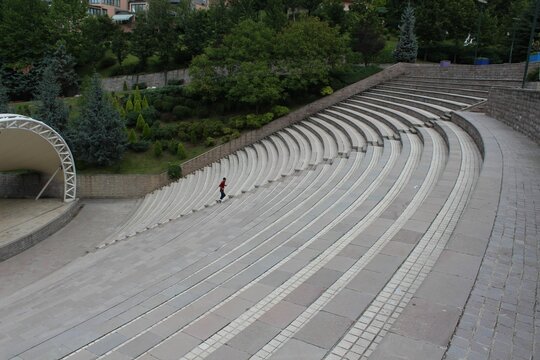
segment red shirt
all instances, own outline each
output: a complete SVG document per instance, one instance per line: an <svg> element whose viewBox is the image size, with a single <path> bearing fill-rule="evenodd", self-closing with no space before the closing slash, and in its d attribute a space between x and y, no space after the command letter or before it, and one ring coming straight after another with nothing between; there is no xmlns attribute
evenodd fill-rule
<svg viewBox="0 0 540 360"><path fill-rule="evenodd" d="M225 185L226 187L225 180L224 180L219 184L219 188L222 190L224 190Z"/></svg>

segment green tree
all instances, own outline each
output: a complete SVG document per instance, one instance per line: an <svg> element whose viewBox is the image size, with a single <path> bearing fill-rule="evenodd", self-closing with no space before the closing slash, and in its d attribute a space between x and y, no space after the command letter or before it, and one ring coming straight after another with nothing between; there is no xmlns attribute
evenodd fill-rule
<svg viewBox="0 0 540 360"><path fill-rule="evenodd" d="M52 0L50 5L46 23L47 27L52 39L64 42L68 53L78 53L83 40L82 27L83 20L87 15L87 5L84 1L76 0Z"/></svg>
<svg viewBox="0 0 540 360"><path fill-rule="evenodd" d="M37 119L47 124L60 133L65 134L68 122L68 110L62 100L58 98L61 92L61 87L57 80L57 78L53 64L49 64L43 71L42 78L37 88L37 93L35 98L38 102L36 113Z"/></svg>
<svg viewBox="0 0 540 360"><path fill-rule="evenodd" d="M330 27L327 23L311 17L307 17L291 23L277 36L274 42L277 72L282 75L285 90L304 91L313 85L324 84L329 81L331 71L342 67L348 52L348 38L340 34L338 29Z"/></svg>
<svg viewBox="0 0 540 360"><path fill-rule="evenodd" d="M136 127L137 130L142 131L145 127L145 125L147 125L142 114L139 114L137 118Z"/></svg>
<svg viewBox="0 0 540 360"><path fill-rule="evenodd" d="M272 28L277 31L281 30L287 23L288 20L285 6L282 0L270 0L266 2L266 5L262 17L262 19L266 25Z"/></svg>
<svg viewBox="0 0 540 360"><path fill-rule="evenodd" d="M315 15L319 17L323 20L327 22L332 26L339 26L342 31L346 31L346 13L343 6L343 2L340 0L323 0L322 2L316 10Z"/></svg>
<svg viewBox="0 0 540 360"><path fill-rule="evenodd" d="M394 58L398 62L415 62L417 55L418 50L418 46L416 38L414 31L414 27L415 21L414 10L410 5L404 11L402 17L402 21L400 27L400 35L399 40L393 53Z"/></svg>
<svg viewBox="0 0 540 360"><path fill-rule="evenodd" d="M119 64L122 64L123 60L127 57L129 48L128 39L128 34L118 28L113 33L111 41L111 49L115 56Z"/></svg>
<svg viewBox="0 0 540 360"><path fill-rule="evenodd" d="M70 96L76 94L78 90L78 83L79 79L75 70L76 64L76 60L67 50L65 44L60 40L55 46L54 52L49 56L44 59L44 67L52 66L58 81L61 86L61 93L67 96Z"/></svg>
<svg viewBox="0 0 540 360"><path fill-rule="evenodd" d="M77 57L77 61L79 65L95 66L98 61L102 59L105 53L109 49L112 36L118 27L119 26L113 23L111 18L106 15L101 16L88 16L84 18L81 24L81 36L82 38L79 49L74 55Z"/></svg>
<svg viewBox="0 0 540 360"><path fill-rule="evenodd" d="M49 41L50 37L45 23L48 11L48 7L45 1L39 0L3 0L1 4L0 13L2 17L0 24L0 58L4 64L8 65L12 68L23 69L39 61L50 45ZM31 30L27 27L31 25Z"/></svg>
<svg viewBox="0 0 540 360"><path fill-rule="evenodd" d="M362 54L363 61L366 66L371 62L374 56L384 49L385 44L385 40L381 30L376 21L369 19L363 19L357 23L352 32L352 49Z"/></svg>
<svg viewBox="0 0 540 360"><path fill-rule="evenodd" d="M9 111L9 99L7 91L7 89L4 85L2 81L2 77L0 75L0 113L8 113Z"/></svg>
<svg viewBox="0 0 540 360"><path fill-rule="evenodd" d="M161 63L166 66L169 65L173 58L176 49L175 45L177 40L177 23L175 20L174 12L169 0L149 0L149 5L146 20L154 38L154 48L160 59Z"/></svg>
<svg viewBox="0 0 540 360"><path fill-rule="evenodd" d="M90 165L107 166L112 164L121 159L126 147L127 138L124 123L115 109L110 100L104 92L101 86L101 81L98 74L94 74L91 79L88 88L84 94L84 101L81 111L80 117L74 122L72 132L70 137L77 160L82 161Z"/></svg>
<svg viewBox="0 0 540 360"><path fill-rule="evenodd" d="M255 106L258 114L260 105L271 104L282 98L283 88L278 77L272 70L268 62L259 61L257 62L244 62L240 64L238 71L230 75L227 79L229 83L227 97L231 102L238 101L242 103Z"/></svg>

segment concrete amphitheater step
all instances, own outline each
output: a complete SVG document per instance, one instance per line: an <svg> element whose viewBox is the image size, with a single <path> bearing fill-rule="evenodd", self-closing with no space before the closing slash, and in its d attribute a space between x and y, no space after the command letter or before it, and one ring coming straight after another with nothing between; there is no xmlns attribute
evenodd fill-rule
<svg viewBox="0 0 540 360"><path fill-rule="evenodd" d="M489 87L494 86L517 87L521 86L521 80L517 79L509 79L487 78L472 78L468 77L460 78L433 77L427 76L422 76L406 75L400 78L400 79L413 82L425 83L429 83L456 84L464 84L468 86L489 88Z"/></svg>
<svg viewBox="0 0 540 360"><path fill-rule="evenodd" d="M467 105L472 105L482 101L486 100L487 96L487 92L483 97L476 96L472 96L460 93L464 90L457 89L453 90L448 89L444 91L438 91L434 89L423 89L403 87L396 85L389 84L385 84L377 87L377 89L394 91L401 92L406 92L410 94L421 95L433 97L441 99L456 101L460 103L464 103Z"/></svg>
<svg viewBox="0 0 540 360"><path fill-rule="evenodd" d="M381 86L393 86L403 88L412 89L416 89L424 91L434 91L441 92L456 93L468 96L482 98L487 98L489 92L489 88L480 90L472 88L471 85L467 86L468 85L456 84L454 85L450 84L432 83L428 84L424 84L416 82L410 82L402 80L397 79L385 83Z"/></svg>

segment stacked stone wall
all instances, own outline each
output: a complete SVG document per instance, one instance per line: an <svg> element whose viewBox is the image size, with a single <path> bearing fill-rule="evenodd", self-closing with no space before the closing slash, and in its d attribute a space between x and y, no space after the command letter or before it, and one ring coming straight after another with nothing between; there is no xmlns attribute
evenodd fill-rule
<svg viewBox="0 0 540 360"><path fill-rule="evenodd" d="M190 81L188 70L186 69L179 69L166 72L155 73L134 75L119 76L102 79L102 87L107 91L122 91L125 82L129 90L132 89L133 85L144 83L149 87L162 87L166 85L168 81L175 80L182 80L186 83Z"/></svg>
<svg viewBox="0 0 540 360"><path fill-rule="evenodd" d="M170 181L166 173L161 174L145 175L77 175L77 198L129 198L140 197L168 184Z"/></svg>
<svg viewBox="0 0 540 360"><path fill-rule="evenodd" d="M525 89L515 89L494 87L490 89L488 100L486 104L486 113L490 116L505 123L517 131L524 134L540 145L540 91Z"/></svg>
<svg viewBox="0 0 540 360"><path fill-rule="evenodd" d="M407 64L408 74L421 77L435 77L444 78L486 80L497 79L517 82L521 82L525 68L525 63L517 63L513 64L472 65L451 65L447 67L443 67L437 64ZM529 72L540 66L540 63L536 64L529 64Z"/></svg>

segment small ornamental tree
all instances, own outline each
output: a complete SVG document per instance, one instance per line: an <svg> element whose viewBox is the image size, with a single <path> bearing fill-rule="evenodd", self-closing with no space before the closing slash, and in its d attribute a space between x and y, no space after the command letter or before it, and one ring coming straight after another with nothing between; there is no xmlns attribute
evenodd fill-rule
<svg viewBox="0 0 540 360"><path fill-rule="evenodd" d="M143 98L142 104L142 108L143 110L148 108L149 106L148 100L147 99L145 95Z"/></svg>
<svg viewBox="0 0 540 360"><path fill-rule="evenodd" d="M141 101L140 100L136 100L134 104L133 110L136 112L140 113L142 109Z"/></svg>
<svg viewBox="0 0 540 360"><path fill-rule="evenodd" d="M398 62L407 62L412 63L416 60L418 49L418 45L415 33L414 32L415 20L414 9L409 5L405 9L401 17L400 34L399 40L393 53L394 59Z"/></svg>
<svg viewBox="0 0 540 360"><path fill-rule="evenodd" d="M128 114L129 112L133 111L134 107L133 102L130 100L132 99L128 99L126 103L126 109L125 109Z"/></svg>
<svg viewBox="0 0 540 360"><path fill-rule="evenodd" d="M137 142L137 137L134 129L130 129L128 133L128 142L131 144L133 144Z"/></svg>
<svg viewBox="0 0 540 360"><path fill-rule="evenodd" d="M1 76L0 77L0 113L7 113L9 112L9 108L8 104L9 100L6 87L3 84Z"/></svg>
<svg viewBox="0 0 540 360"><path fill-rule="evenodd" d="M145 122L142 132L142 137L145 139L150 139L152 135L152 131L148 124L146 123Z"/></svg>
<svg viewBox="0 0 540 360"><path fill-rule="evenodd" d="M179 143L177 148L177 152L176 153L179 159L185 159L187 156L186 150L184 145L182 144L184 143Z"/></svg>
<svg viewBox="0 0 540 360"><path fill-rule="evenodd" d="M124 123L108 97L101 87L101 81L98 74L95 73L91 79L88 89L85 91L83 104L80 117L74 122L72 132L70 137L75 154L76 159L89 165L108 166L120 160L125 151L127 139Z"/></svg>
<svg viewBox="0 0 540 360"><path fill-rule="evenodd" d="M142 131L144 128L146 124L146 123L142 114L139 114L137 120L136 125L136 129L140 131Z"/></svg>
<svg viewBox="0 0 540 360"><path fill-rule="evenodd" d="M61 87L57 80L53 65L51 64L44 69L41 81L37 87L37 92L35 98L38 102L36 115L39 120L47 124L57 131L63 134L66 130L68 121L68 110L63 101L58 98L61 92Z"/></svg>
<svg viewBox="0 0 540 360"><path fill-rule="evenodd" d="M160 157L162 155L163 151L163 146L161 142L162 141L157 140L154 144L154 154L156 157Z"/></svg>

